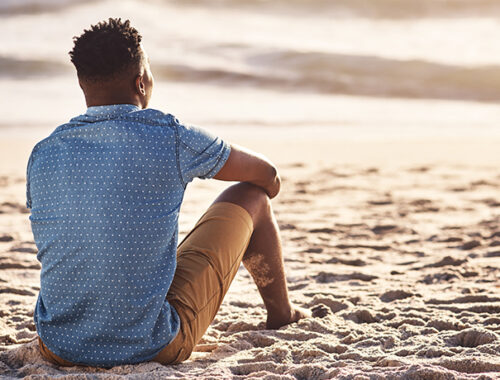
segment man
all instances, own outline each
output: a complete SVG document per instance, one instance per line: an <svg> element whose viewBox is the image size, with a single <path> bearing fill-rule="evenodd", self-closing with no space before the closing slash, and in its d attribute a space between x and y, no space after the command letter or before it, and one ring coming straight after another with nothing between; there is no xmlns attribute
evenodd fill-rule
<svg viewBox="0 0 500 380"><path fill-rule="evenodd" d="M74 48L70 53L88 108L86 113L57 128L51 135L37 144L30 157L27 172L27 205L32 209L30 218L41 265L41 287L34 315L41 352L46 359L61 365L80 364L109 367L115 365L153 360L164 364L177 363L187 359L215 316L242 260L254 279L267 310L267 328L275 329L308 316L308 312L292 306L288 296L278 227L269 201L280 191L280 178L275 167L262 156L236 146L232 146L200 129L183 126L171 115L147 108L154 82L139 33L126 21L111 18L92 27L74 40ZM196 177L241 182L222 192L177 249L178 216L186 185Z"/></svg>

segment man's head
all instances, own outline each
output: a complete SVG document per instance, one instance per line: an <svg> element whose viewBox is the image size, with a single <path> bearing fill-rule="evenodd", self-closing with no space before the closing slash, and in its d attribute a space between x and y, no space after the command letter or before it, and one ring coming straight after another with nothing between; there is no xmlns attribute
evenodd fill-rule
<svg viewBox="0 0 500 380"><path fill-rule="evenodd" d="M119 19L110 19L106 22L104 21L92 26L78 37L74 37L74 48L69 54L76 69L81 87L85 95L88 106L129 103L138 105L142 108L146 108L152 93L153 83L153 78L150 70L148 58L141 44L142 37L135 28L131 27L129 20L123 22Z"/></svg>

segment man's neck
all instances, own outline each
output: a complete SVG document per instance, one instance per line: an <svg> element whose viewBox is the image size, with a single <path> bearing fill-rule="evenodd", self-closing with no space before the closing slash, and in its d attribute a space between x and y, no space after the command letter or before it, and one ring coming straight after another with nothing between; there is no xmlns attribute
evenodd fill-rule
<svg viewBox="0 0 500 380"><path fill-rule="evenodd" d="M98 106L110 105L123 104L130 104L135 105L140 108L143 108L141 102L136 99L132 97L122 96L89 96L85 95L87 107Z"/></svg>
<svg viewBox="0 0 500 380"><path fill-rule="evenodd" d="M138 106L140 108L145 108L133 85L133 82L118 79L116 80L112 80L105 82L86 82L84 83L80 82L80 85L84 93L87 106L89 107L94 106L98 106L120 104L130 104Z"/></svg>

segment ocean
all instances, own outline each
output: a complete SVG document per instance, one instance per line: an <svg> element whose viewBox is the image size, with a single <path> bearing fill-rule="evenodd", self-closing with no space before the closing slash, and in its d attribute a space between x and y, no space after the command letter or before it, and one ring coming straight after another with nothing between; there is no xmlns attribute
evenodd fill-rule
<svg viewBox="0 0 500 380"><path fill-rule="evenodd" d="M92 1L78 0L0 0L0 87L2 91L0 106L0 131L31 133L33 129L45 132L86 109L68 54L72 46L72 38L90 25L110 17L128 18L143 36L143 43L151 59L156 85L152 106L177 115L191 122L217 128L236 126L247 129L259 126L317 128L387 127L416 131L424 127L452 131L457 127L472 128L478 133L496 133L500 114L500 52L498 41L500 33L500 3L493 0L331 0L213 0L209 1L125 0Z"/></svg>

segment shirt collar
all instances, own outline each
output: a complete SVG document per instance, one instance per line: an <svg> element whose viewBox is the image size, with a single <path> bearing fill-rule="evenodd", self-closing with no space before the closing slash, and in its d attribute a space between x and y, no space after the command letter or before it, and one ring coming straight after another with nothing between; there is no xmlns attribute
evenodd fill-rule
<svg viewBox="0 0 500 380"><path fill-rule="evenodd" d="M93 106L88 108L85 114L80 115L71 119L69 123L61 125L54 130L53 134L79 126L83 124L92 123L118 118L120 115L124 115L128 113L139 111L141 110L138 106L130 104L117 104L115 105Z"/></svg>
<svg viewBox="0 0 500 380"><path fill-rule="evenodd" d="M89 116L94 118L103 119L107 119L111 118L127 113L138 111L141 109L138 106L130 104L116 104L114 105L110 105L94 106L88 107L87 112L86 110L85 116Z"/></svg>

